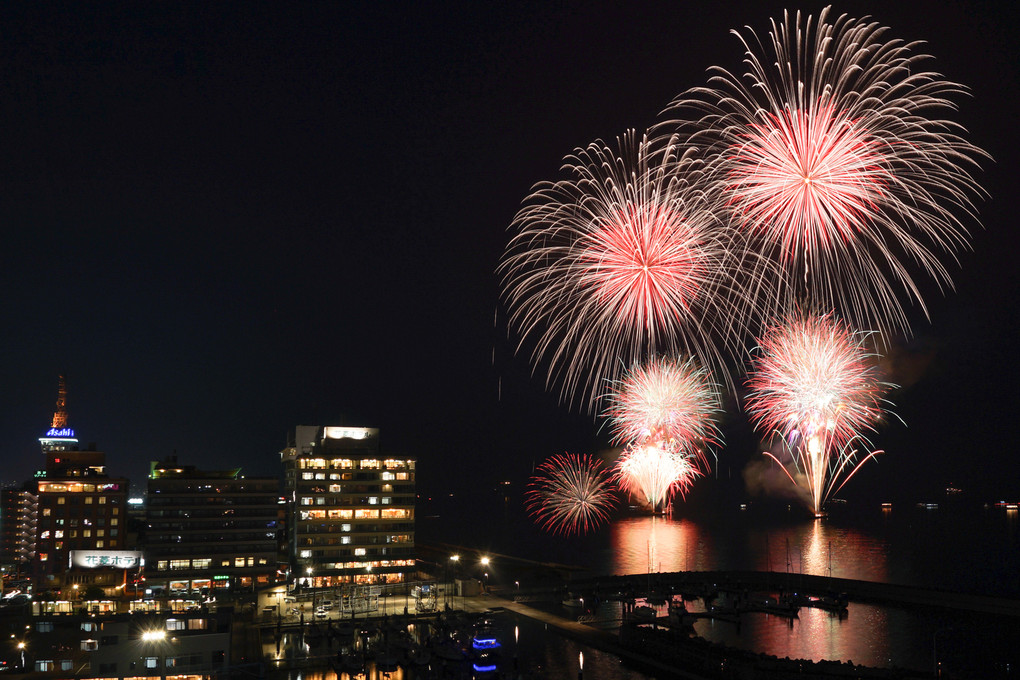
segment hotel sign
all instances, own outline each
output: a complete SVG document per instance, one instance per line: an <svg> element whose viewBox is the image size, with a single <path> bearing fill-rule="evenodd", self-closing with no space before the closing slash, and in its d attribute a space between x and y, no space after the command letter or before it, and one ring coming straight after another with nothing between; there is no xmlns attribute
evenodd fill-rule
<svg viewBox="0 0 1020 680"><path fill-rule="evenodd" d="M142 563L142 553L138 551L86 550L74 550L69 553L70 566L81 568L99 568L106 567L120 569L135 569Z"/></svg>

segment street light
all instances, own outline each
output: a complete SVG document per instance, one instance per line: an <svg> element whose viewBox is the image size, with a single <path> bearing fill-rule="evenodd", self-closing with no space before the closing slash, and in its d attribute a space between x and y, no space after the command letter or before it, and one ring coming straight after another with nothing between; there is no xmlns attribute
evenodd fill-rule
<svg viewBox="0 0 1020 680"><path fill-rule="evenodd" d="M162 644L166 641L166 630L155 629L142 632L141 640L146 643L150 643L160 646L155 650L159 653L156 658L160 671L160 678L166 678L166 651Z"/></svg>
<svg viewBox="0 0 1020 680"><path fill-rule="evenodd" d="M488 573L487 569L490 562L489 557L484 556L479 560L483 568L484 581L483 584L483 593L487 591Z"/></svg>
<svg viewBox="0 0 1020 680"><path fill-rule="evenodd" d="M449 574L447 573L444 586L444 599L448 605L450 600L449 592L449 588L450 584L449 579ZM459 563L460 556L458 554L450 555L449 561L453 562L455 566ZM449 565L447 563L447 568Z"/></svg>

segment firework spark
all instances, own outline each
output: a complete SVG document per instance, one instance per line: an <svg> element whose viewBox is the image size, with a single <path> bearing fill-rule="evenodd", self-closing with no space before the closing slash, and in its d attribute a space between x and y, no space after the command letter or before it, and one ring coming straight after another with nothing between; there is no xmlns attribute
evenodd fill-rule
<svg viewBox="0 0 1020 680"><path fill-rule="evenodd" d="M830 493L841 487L875 451L858 460L854 445L870 446L862 433L872 429L883 414L882 395L890 386L878 380L876 370L859 334L853 334L841 323L828 316L799 315L791 318L784 325L771 329L760 343L748 384L750 392L746 402L747 411L759 429L780 436L792 458L794 467L801 475L816 515Z"/></svg>
<svg viewBox="0 0 1020 680"><path fill-rule="evenodd" d="M631 495L638 498L654 512L663 508L669 504L677 493L684 494L696 477L700 476L701 472L693 463L693 459L672 442L665 440L649 439L643 442L631 445L622 454L616 466L617 478L622 488Z"/></svg>
<svg viewBox="0 0 1020 680"><path fill-rule="evenodd" d="M915 52L919 44L886 39L887 29L876 23L842 16L831 22L827 8L817 18L785 15L782 23L773 22L765 45L750 29L747 36L735 31L744 46L746 72L741 76L716 68L708 88L694 89L673 101L660 132L688 139L711 159L721 203L735 222L787 273L787 298L813 308L834 309L857 327L909 332L901 294L928 313L911 270L916 265L943 290L953 284L941 257L955 261L956 253L969 245L969 235L957 213L976 219L974 200L984 193L970 174L986 154L963 138L961 126L939 117L956 109L951 99L966 94L966 89L925 68L930 56Z"/></svg>
<svg viewBox="0 0 1020 680"><path fill-rule="evenodd" d="M561 533L565 535L585 533L594 529L607 520L617 500L612 485L611 476L602 466L601 462L591 456L566 454L552 456L540 465L530 481L528 490L525 495L525 504L528 511L542 528L553 533Z"/></svg>
<svg viewBox="0 0 1020 680"><path fill-rule="evenodd" d="M609 399L610 407L607 412L615 442L623 444L661 439L672 441L682 450L705 462L704 447L717 443L721 438L716 422L720 407L719 387L711 381L709 371L690 359L682 362L665 358L659 358L635 367L625 376Z"/></svg>
<svg viewBox="0 0 1020 680"><path fill-rule="evenodd" d="M637 141L632 132L619 141L619 153L599 141L567 158L563 168L570 178L537 185L511 224L512 237L499 269L511 325L518 330L521 345L532 344L533 365L544 368L548 384L558 383L563 398L593 409L602 385L621 376L622 368L656 353L679 353L696 356L703 365L718 367L737 350L739 339L751 322L759 294L776 279L748 263L759 261L738 243L739 232L720 221L700 185L702 177L695 163L677 155L676 146L653 150L647 140Z"/></svg>

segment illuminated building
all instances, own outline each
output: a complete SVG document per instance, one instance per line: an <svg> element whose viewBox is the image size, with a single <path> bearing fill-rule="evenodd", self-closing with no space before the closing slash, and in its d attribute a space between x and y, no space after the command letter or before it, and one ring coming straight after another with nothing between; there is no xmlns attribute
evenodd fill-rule
<svg viewBox="0 0 1020 680"><path fill-rule="evenodd" d="M288 539L294 576L310 579L318 588L351 583L389 583L405 581L415 570L414 546L415 460L405 456L385 455L380 452L378 428L297 426L291 436L289 446L280 453L285 472L285 486L289 510Z"/></svg>
<svg viewBox="0 0 1020 680"><path fill-rule="evenodd" d="M38 496L29 490L3 489L0 493L0 532L2 532L2 555L0 561L4 565L19 573L24 570L35 555L38 515Z"/></svg>
<svg viewBox="0 0 1020 680"><path fill-rule="evenodd" d="M250 589L274 583L279 561L279 530L281 519L279 480L275 478L247 478L240 476L240 468L223 471L202 471L193 466L180 466L174 456L164 461L151 463L145 515L146 585L163 587L172 592L237 587Z"/></svg>
<svg viewBox="0 0 1020 680"><path fill-rule="evenodd" d="M33 561L33 572L37 589L61 586L67 581L86 585L115 586L118 575L114 569L90 570L83 575L68 569L71 551L91 552L122 549L125 544L125 513L128 479L109 477L105 471L105 454L91 445L85 450L79 449L75 431L67 426L66 389L61 376L57 406L50 428L39 441L46 461L44 471L37 472L33 490L38 500L36 551Z"/></svg>

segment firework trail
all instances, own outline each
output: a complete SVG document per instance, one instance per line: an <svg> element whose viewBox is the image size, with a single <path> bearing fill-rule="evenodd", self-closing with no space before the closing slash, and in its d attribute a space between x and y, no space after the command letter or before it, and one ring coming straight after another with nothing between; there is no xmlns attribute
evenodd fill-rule
<svg viewBox="0 0 1020 680"><path fill-rule="evenodd" d="M873 328L887 332L910 331L900 294L928 314L919 287L909 270L916 266L942 290L953 286L941 257L955 262L957 252L969 246L969 234L957 213L976 220L974 201L984 193L970 174L987 155L962 137L962 127L940 117L955 110L952 98L966 95L966 89L925 68L930 56L914 52L920 45L886 38L887 29L874 22L843 17L830 21L828 7L817 18L784 15L783 23L774 22L764 44L753 31L734 32L744 45L746 72L740 76L716 67L708 88L696 88L678 97L665 112L668 119L657 131L699 147L710 161L721 206L756 245L787 272L786 309L793 301L809 308L834 309L858 328Z"/></svg>
<svg viewBox="0 0 1020 680"><path fill-rule="evenodd" d="M610 405L605 415L610 419L610 428L615 441L622 444L659 440L672 441L681 452L694 456L707 466L705 447L719 443L721 437L716 421L720 408L719 388L711 380L709 371L692 359L681 361L660 357L637 366L627 373L608 400Z"/></svg>
<svg viewBox="0 0 1020 680"><path fill-rule="evenodd" d="M693 459L672 442L667 440L648 439L640 443L633 444L625 449L616 466L617 478L624 491L638 498L654 512L666 507L677 493L684 494L696 477L700 476L701 472L693 463Z"/></svg>
<svg viewBox="0 0 1020 680"><path fill-rule="evenodd" d="M619 377L625 367L657 353L682 353L697 357L704 366L720 367L739 351L739 343L756 318L755 307L775 284L776 276L761 271L761 259L739 243L740 233L717 218L713 204L699 186L703 179L698 164L678 154L676 146L653 149L646 139L638 141L633 132L618 140L618 151L598 141L566 158L563 169L569 178L537 185L511 224L513 234L499 268L510 324L519 334L519 348L530 344L534 369L545 371L547 384L559 386L561 398L593 411L602 385Z"/></svg>
<svg viewBox="0 0 1020 680"><path fill-rule="evenodd" d="M770 329L760 343L748 383L747 411L758 428L781 439L792 457L796 472L801 475L815 513L819 513L827 497L845 483L875 451L858 460L854 444L871 448L861 432L872 429L883 414L882 395L891 386L878 380L876 370L859 334L853 334L841 323L828 316L794 315L783 325ZM795 477L786 469L792 482Z"/></svg>
<svg viewBox="0 0 1020 680"><path fill-rule="evenodd" d="M555 534L560 533L564 535L587 533L607 520L617 500L610 475L602 466L600 461L588 455L563 454L552 456L540 465L529 483L529 488L525 495L525 506L529 513L542 528Z"/></svg>

